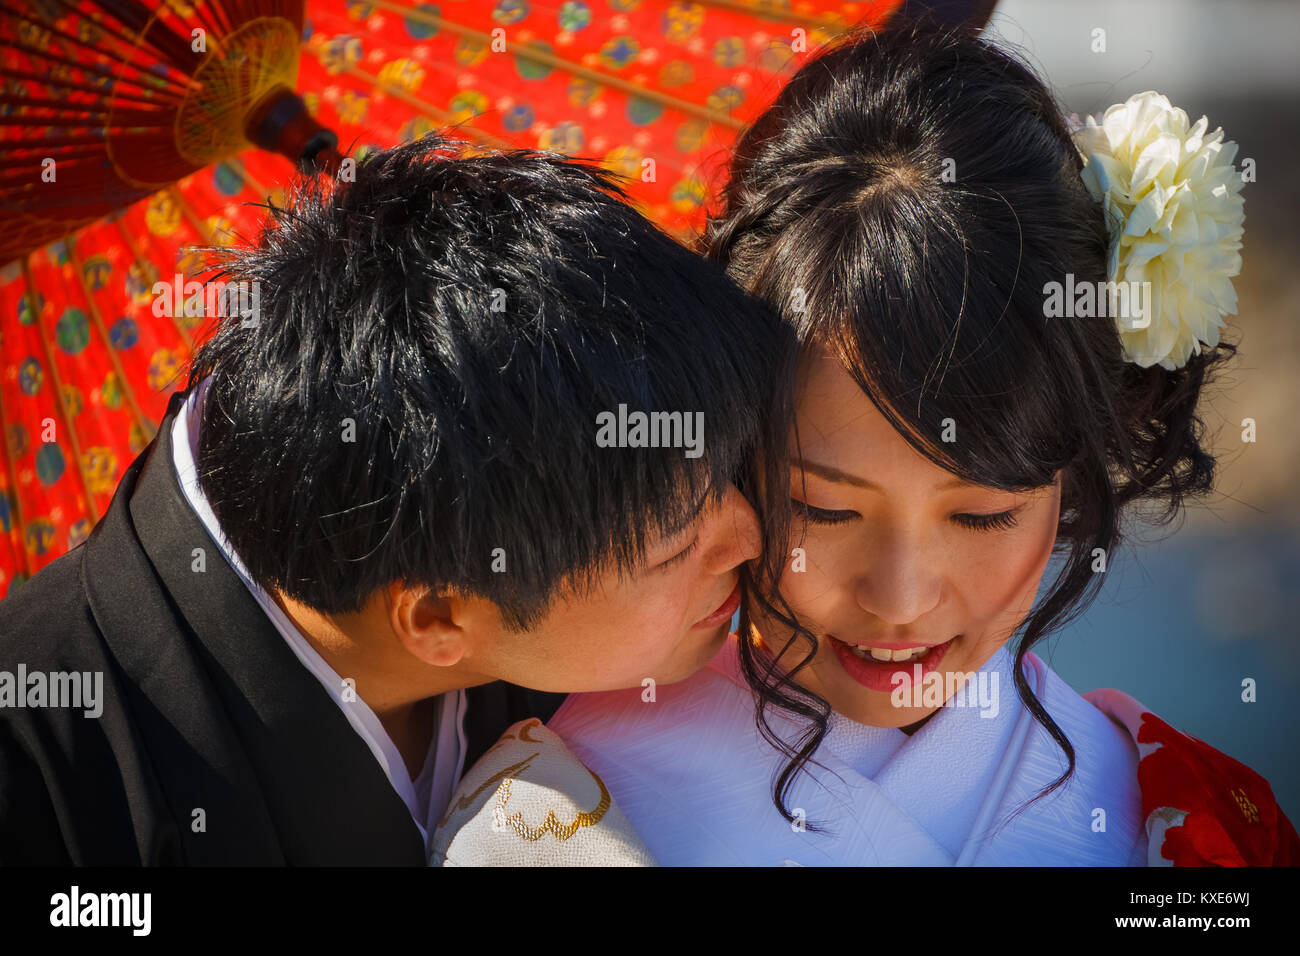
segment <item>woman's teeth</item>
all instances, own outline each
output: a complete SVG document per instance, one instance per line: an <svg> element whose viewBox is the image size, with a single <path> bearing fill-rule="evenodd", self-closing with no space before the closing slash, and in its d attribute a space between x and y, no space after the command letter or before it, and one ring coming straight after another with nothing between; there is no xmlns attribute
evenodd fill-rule
<svg viewBox="0 0 1300 956"><path fill-rule="evenodd" d="M854 654L861 658L870 658L880 661L891 662L898 662L918 660L923 659L931 649L929 646L907 649L896 650L859 646L851 646Z"/></svg>

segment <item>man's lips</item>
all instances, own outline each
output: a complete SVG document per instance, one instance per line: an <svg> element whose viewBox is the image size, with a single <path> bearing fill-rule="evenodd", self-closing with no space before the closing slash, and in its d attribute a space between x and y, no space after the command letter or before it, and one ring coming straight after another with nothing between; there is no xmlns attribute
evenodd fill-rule
<svg viewBox="0 0 1300 956"><path fill-rule="evenodd" d="M732 592L717 610L693 625L693 628L713 628L730 621L732 617L739 608L741 596L739 579L737 581Z"/></svg>

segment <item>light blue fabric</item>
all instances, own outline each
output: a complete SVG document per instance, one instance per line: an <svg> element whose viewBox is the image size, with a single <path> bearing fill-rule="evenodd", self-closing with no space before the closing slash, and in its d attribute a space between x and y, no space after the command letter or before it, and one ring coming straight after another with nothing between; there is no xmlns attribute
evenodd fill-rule
<svg viewBox="0 0 1300 956"><path fill-rule="evenodd" d="M1138 755L1128 735L1062 681L1033 654L1025 658L1028 681L1076 749L1076 772L1068 784L1012 817L1012 813L1065 769L1065 755L1018 699L1012 678L1013 657L1003 648L980 670L999 673L997 716L983 717L977 707L945 707L909 738L898 730L860 726L834 714L827 739L814 757L822 765L798 776L786 804L821 833L784 821L771 802L772 784L785 759L756 732L752 694L739 674L734 637L709 666L687 681L657 688L655 702L643 701L640 689L571 696L549 724L585 764L600 775L651 854L663 865L1134 865L1145 863L1146 844L1136 772ZM771 724L790 741L800 725L771 710Z"/></svg>

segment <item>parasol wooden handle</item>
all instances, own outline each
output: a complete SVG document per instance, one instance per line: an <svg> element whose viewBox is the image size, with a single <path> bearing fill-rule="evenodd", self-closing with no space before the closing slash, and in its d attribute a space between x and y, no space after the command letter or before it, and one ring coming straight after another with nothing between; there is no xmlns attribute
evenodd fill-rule
<svg viewBox="0 0 1300 956"><path fill-rule="evenodd" d="M337 150L338 140L336 134L316 122L299 96L287 87L279 86L262 98L250 111L245 122L245 134L252 143L261 148L287 157L305 172L337 172L341 158Z"/></svg>

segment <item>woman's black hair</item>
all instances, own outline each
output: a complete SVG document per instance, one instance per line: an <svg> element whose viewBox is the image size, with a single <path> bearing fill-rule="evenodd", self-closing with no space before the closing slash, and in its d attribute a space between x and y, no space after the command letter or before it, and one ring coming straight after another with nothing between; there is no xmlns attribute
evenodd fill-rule
<svg viewBox="0 0 1300 956"><path fill-rule="evenodd" d="M970 30L906 20L878 33L854 34L805 65L737 144L720 212L712 218L703 246L741 284L782 311L804 345L834 349L873 404L922 456L969 482L1015 491L1045 487L1062 471L1061 514L1054 551L1065 555L1060 573L1026 620L1015 655L1015 685L1023 703L1065 752L1070 767L1037 797L1061 787L1075 769L1074 747L1031 691L1022 671L1025 654L1046 635L1078 617L1096 595L1102 579L1092 569L1094 548L1110 554L1121 541L1120 519L1134 502L1158 504L1152 517L1167 523L1179 513L1184 497L1211 491L1215 462L1204 448L1196 403L1211 368L1236 350L1228 344L1203 349L1176 372L1126 362L1114 318L1047 318L1044 299L1048 282L1106 282L1108 237L1103 211L1080 181L1082 162L1054 97L1031 69ZM756 693L758 729L790 760L774 783L773 801L788 820L787 792L828 732L829 704L796 682L817 652L817 637L799 623L778 588L790 549L789 452L794 409L788 400L775 409L752 482L763 488L764 558L753 570L755 608L792 631L787 641L762 639L771 656L740 640L741 667ZM767 720L770 705L807 719L807 731L793 743L775 732ZM803 640L810 650L796 666L777 666L784 654ZM958 442L939 441L945 418L958 422Z"/></svg>

